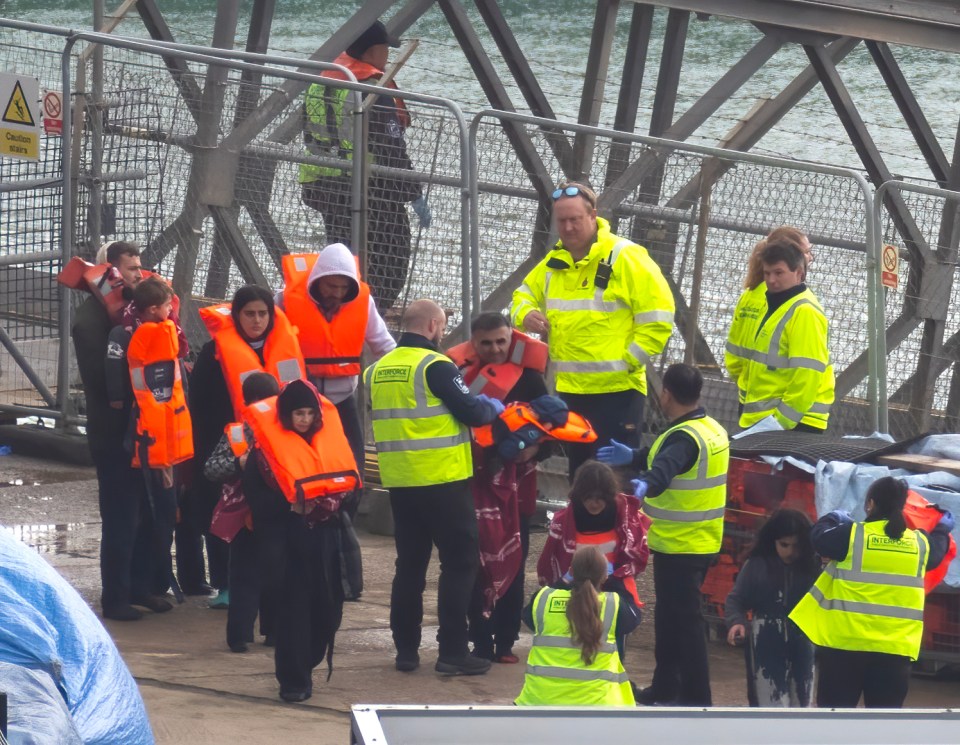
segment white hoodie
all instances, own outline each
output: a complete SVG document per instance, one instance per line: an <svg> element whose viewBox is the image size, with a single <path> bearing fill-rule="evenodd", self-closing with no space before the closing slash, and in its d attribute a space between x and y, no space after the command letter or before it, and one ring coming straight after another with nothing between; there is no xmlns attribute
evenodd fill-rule
<svg viewBox="0 0 960 745"><path fill-rule="evenodd" d="M307 282L308 294L319 279L325 276L337 275L346 277L354 282L354 291L350 293L347 300L355 298L359 289L355 257L346 246L340 243L334 243L321 250ZM382 318L378 313L374 299L370 295L368 318L364 340L367 347L378 359L396 347L396 343ZM350 376L335 378L319 378L310 376L310 381L317 387L318 391L336 405L351 396L357 388L359 376ZM275 302L285 310L282 290L275 295Z"/></svg>

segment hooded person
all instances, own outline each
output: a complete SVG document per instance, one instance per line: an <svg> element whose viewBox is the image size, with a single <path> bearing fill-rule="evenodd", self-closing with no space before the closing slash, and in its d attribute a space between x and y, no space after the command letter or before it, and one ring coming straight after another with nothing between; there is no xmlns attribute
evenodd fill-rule
<svg viewBox="0 0 960 745"><path fill-rule="evenodd" d="M299 339L307 369L307 377L320 393L336 405L359 472L364 471L364 439L355 395L361 370L360 358L365 344L377 360L397 346L379 313L368 285L359 278L357 259L343 243L333 243L316 254L291 254L283 257L284 289L275 296L276 303L299 330ZM359 497L357 493L346 504L351 517L355 514Z"/></svg>

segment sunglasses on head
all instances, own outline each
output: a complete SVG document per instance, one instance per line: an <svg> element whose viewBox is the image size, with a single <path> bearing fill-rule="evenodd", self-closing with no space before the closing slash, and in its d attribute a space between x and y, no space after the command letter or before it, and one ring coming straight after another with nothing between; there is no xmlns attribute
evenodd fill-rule
<svg viewBox="0 0 960 745"><path fill-rule="evenodd" d="M556 189L552 194L553 201L556 201L565 196L569 197L580 196L588 202L592 206L594 206L594 201L591 195L579 186L574 185L570 185L565 187Z"/></svg>

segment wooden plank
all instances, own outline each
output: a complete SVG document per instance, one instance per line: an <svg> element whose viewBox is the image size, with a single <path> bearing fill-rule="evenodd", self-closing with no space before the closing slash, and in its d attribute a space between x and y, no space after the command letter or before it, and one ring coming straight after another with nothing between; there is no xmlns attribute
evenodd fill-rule
<svg viewBox="0 0 960 745"><path fill-rule="evenodd" d="M916 454L896 454L881 456L876 459L878 464L924 473L929 473L941 471L960 476L960 461L956 460Z"/></svg>

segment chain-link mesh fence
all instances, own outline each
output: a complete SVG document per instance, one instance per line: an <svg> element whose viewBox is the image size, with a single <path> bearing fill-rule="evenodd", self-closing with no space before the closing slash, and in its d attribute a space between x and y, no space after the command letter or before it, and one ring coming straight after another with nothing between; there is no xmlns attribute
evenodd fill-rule
<svg viewBox="0 0 960 745"><path fill-rule="evenodd" d="M899 276L896 288L886 288L884 303L887 332L887 385L889 428L894 437L905 438L929 432L957 432L960 427L960 379L957 374L957 361L960 356L960 323L956 311L960 304L960 289L957 282L957 247L960 240L960 202L956 193L904 182L888 182L877 192L877 199L886 205L878 230L880 242L895 249L899 255ZM905 214L911 216L907 222L899 217Z"/></svg>
<svg viewBox="0 0 960 745"><path fill-rule="evenodd" d="M728 428L737 429L737 393L723 366L724 345L736 302L743 289L747 260L755 243L778 225L795 225L808 234L814 246L815 260L809 272L808 285L819 296L830 322L830 350L843 400L831 412L831 429L838 432L867 433L872 430L872 413L866 399L866 369L848 383L844 371L866 356L869 342L866 243L868 212L860 180L832 169L793 167L781 160L729 154L719 157L677 147L659 157L646 145L634 142L627 154L608 132L596 135L592 170L583 177L602 192L624 170L610 171L610 164L649 160L645 177L613 211L610 221L618 234L644 244L674 288L678 312L675 333L650 370L657 375L672 362L684 361L688 345L706 378L705 401L712 414ZM476 128L479 185L481 294L486 306L508 307L511 290L519 285L533 256L541 257L552 241L547 223L536 219L549 213L529 184L542 174L524 172L496 115L487 113ZM534 121L513 121L526 134L552 183L565 177L558 148ZM699 309L695 319L690 309L698 250L703 251ZM705 234L700 237L701 195L710 192ZM648 430L657 429L659 414L650 405L647 415ZM577 126L558 124L555 130L574 131Z"/></svg>

